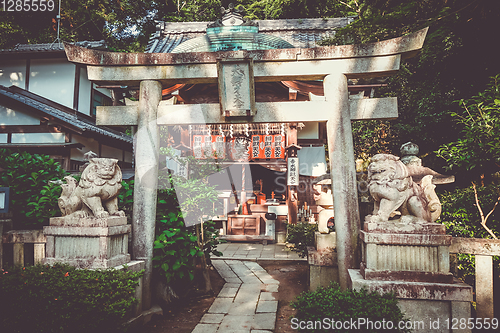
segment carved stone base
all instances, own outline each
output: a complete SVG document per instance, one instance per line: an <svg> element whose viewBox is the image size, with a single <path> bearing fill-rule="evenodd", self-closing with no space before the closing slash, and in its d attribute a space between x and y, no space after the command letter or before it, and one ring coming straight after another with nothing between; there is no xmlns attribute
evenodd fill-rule
<svg viewBox="0 0 500 333"><path fill-rule="evenodd" d="M75 222L71 219L53 218L50 221L50 226L44 227L44 233L47 237L46 252L46 257L43 262L48 264L61 263L66 263L73 266L81 268L108 268L124 264L130 262L130 256L128 253L128 235L132 227L126 224L126 217L111 217L101 219L93 218L85 218L79 219L82 226L74 226Z"/></svg>
<svg viewBox="0 0 500 333"><path fill-rule="evenodd" d="M453 277L449 270L449 247L451 243L452 236L445 234L445 226L435 223L419 223L411 224L395 223L391 222L381 223L369 222L364 224L364 230L359 233L362 241L362 263L360 272L365 279L370 280L403 281L413 281L443 283L452 283Z"/></svg>
<svg viewBox="0 0 500 333"><path fill-rule="evenodd" d="M388 293L394 293L398 301L399 308L405 313L405 317L410 319L411 323L418 323L413 328L412 332L418 333L431 332L441 332L452 333L451 324L453 319L460 321L463 318L471 318L472 287L455 279L452 283L407 282L399 281L389 281L369 280L364 278L359 270L350 269L349 273L351 288L357 290L366 289L371 292L375 291L383 294ZM470 332L470 330L466 329L459 332Z"/></svg>
<svg viewBox="0 0 500 333"><path fill-rule="evenodd" d="M376 233L388 233L409 234L446 235L446 229L444 225L436 223L431 223L427 222L423 223L404 223L400 219L384 222L365 222L363 228L365 232ZM369 220L369 216L367 216L367 220Z"/></svg>
<svg viewBox="0 0 500 333"><path fill-rule="evenodd" d="M58 217L50 218L50 226L55 226L78 227L111 227L115 226L126 225L127 223L126 217L115 216L111 216L106 218L98 218L94 217L82 218L66 216L64 217Z"/></svg>
<svg viewBox="0 0 500 333"><path fill-rule="evenodd" d="M450 273L446 274L437 272L409 271L404 271L398 270L394 271L390 270L377 270L367 269L364 265L364 263L361 263L360 272L363 277L368 280L393 281L423 282L427 282L431 281L437 283L453 283L453 275Z"/></svg>

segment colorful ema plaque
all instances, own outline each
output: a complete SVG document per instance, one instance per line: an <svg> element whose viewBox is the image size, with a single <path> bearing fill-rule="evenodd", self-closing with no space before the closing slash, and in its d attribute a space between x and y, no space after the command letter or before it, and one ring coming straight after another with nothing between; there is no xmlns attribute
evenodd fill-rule
<svg viewBox="0 0 500 333"><path fill-rule="evenodd" d="M259 159L284 159L284 135L277 134L279 135L252 135L250 151L250 155L252 160Z"/></svg>
<svg viewBox="0 0 500 333"><path fill-rule="evenodd" d="M285 155L285 135L278 134L274 135L251 135L250 137L244 136L237 136L227 140L229 150L227 152L232 160L240 161L245 160L257 160L280 159L284 159ZM198 159L217 158L222 159L226 157L226 137L222 135L193 135L192 144L194 157Z"/></svg>
<svg viewBox="0 0 500 333"><path fill-rule="evenodd" d="M193 135L193 140L192 144L194 157L198 159L217 158L221 159L225 158L225 137L221 135Z"/></svg>

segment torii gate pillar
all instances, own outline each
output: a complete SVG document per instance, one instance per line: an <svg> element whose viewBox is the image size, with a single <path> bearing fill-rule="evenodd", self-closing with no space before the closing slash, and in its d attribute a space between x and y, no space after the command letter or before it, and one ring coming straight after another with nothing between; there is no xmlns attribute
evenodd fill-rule
<svg viewBox="0 0 500 333"><path fill-rule="evenodd" d="M142 299L143 309L150 309L152 296L151 289L152 263L156 215L159 153L159 130L157 124L157 116L158 106L162 97L162 86L160 82L151 80L140 81L139 109L137 120L137 132L134 140L135 164L134 196L132 226L132 246L134 259L145 261L145 273L143 279L143 292Z"/></svg>
<svg viewBox="0 0 500 333"><path fill-rule="evenodd" d="M330 171L332 182L332 192L334 200L334 205L337 246L337 256L339 272L339 283L343 289L348 288L349 282L348 269L356 268L359 262L359 254L358 237L360 226L359 208L358 204L356 175L349 103L347 79L343 73L326 75L323 82L325 99L329 106L329 118L327 122L327 137L329 156Z"/></svg>

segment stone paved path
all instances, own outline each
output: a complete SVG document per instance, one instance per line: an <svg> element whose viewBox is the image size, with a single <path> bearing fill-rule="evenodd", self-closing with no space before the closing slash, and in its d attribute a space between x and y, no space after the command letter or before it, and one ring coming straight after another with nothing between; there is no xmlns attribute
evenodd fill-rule
<svg viewBox="0 0 500 333"><path fill-rule="evenodd" d="M256 262L248 261L215 259L211 262L226 283L208 311L191 333L256 333L273 332L275 328L276 314L278 305L277 294L280 282L274 279Z"/></svg>
<svg viewBox="0 0 500 333"><path fill-rule="evenodd" d="M234 259L251 260L255 259L262 260L280 260L287 261L292 260L307 261L307 258L300 258L297 253L286 248L285 244L269 244L265 245L253 243L224 243L217 245L217 250L221 251L224 255L219 259Z"/></svg>

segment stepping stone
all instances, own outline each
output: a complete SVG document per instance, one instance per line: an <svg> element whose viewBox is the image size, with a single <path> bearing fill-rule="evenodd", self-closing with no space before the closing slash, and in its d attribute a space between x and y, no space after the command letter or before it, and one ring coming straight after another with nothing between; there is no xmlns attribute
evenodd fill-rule
<svg viewBox="0 0 500 333"><path fill-rule="evenodd" d="M228 332L236 332L242 330L247 330L248 333L252 327L254 319L254 315L226 315L221 323L219 327L219 332L225 330Z"/></svg>
<svg viewBox="0 0 500 333"><path fill-rule="evenodd" d="M214 333L218 332L218 330L219 324L207 324L201 323L197 325L191 333Z"/></svg>
<svg viewBox="0 0 500 333"><path fill-rule="evenodd" d="M261 290L263 291L270 292L278 292L278 290L279 284L267 284L263 285Z"/></svg>
<svg viewBox="0 0 500 333"><path fill-rule="evenodd" d="M275 301L276 299L272 292L262 292L261 291L259 300L262 301Z"/></svg>
<svg viewBox="0 0 500 333"><path fill-rule="evenodd" d="M252 299L247 301L241 302L234 302L228 312L228 315L246 316L250 316L255 314L256 312L257 300Z"/></svg>
<svg viewBox="0 0 500 333"><path fill-rule="evenodd" d="M200 322L200 323L213 324L220 324L224 317L224 314L216 314L206 313L202 318Z"/></svg>
<svg viewBox="0 0 500 333"><path fill-rule="evenodd" d="M278 301L266 301L262 300L258 302L256 313L271 313L269 312L276 313L277 311Z"/></svg>
<svg viewBox="0 0 500 333"><path fill-rule="evenodd" d="M274 330L275 326L276 317L276 313L260 313L254 315L252 329L269 330Z"/></svg>
<svg viewBox="0 0 500 333"><path fill-rule="evenodd" d="M227 278L223 279L228 283L235 284L241 284L242 282L240 278L234 277L236 278Z"/></svg>
<svg viewBox="0 0 500 333"><path fill-rule="evenodd" d="M239 288L227 288L224 286L220 292L217 297L226 298L234 298Z"/></svg>
<svg viewBox="0 0 500 333"><path fill-rule="evenodd" d="M212 304L212 305L208 311L208 313L215 313L224 314L228 313L229 309L232 305L233 303L233 299L231 298L216 298Z"/></svg>

